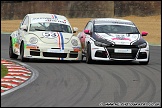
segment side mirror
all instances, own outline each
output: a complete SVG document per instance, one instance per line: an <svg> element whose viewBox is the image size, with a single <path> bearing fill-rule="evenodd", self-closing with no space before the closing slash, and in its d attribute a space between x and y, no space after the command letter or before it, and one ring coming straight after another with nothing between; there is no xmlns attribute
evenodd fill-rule
<svg viewBox="0 0 162 108"><path fill-rule="evenodd" d="M147 36L148 32L143 31L142 34L142 36Z"/></svg>
<svg viewBox="0 0 162 108"><path fill-rule="evenodd" d="M75 33L79 30L78 29L77 27L73 27L73 33Z"/></svg>
<svg viewBox="0 0 162 108"><path fill-rule="evenodd" d="M90 34L90 30L86 29L84 31L85 34Z"/></svg>
<svg viewBox="0 0 162 108"><path fill-rule="evenodd" d="M27 31L27 25L22 25L20 28L25 31Z"/></svg>

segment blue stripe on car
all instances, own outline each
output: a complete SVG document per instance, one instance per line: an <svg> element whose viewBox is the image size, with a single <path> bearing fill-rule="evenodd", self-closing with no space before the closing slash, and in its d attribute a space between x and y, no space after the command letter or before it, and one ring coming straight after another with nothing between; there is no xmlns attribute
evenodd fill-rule
<svg viewBox="0 0 162 108"><path fill-rule="evenodd" d="M59 32L60 34L61 40L61 44L62 48L61 46L62 49L60 50L64 50L64 40L63 36L61 32ZM63 60L63 58L60 59Z"/></svg>

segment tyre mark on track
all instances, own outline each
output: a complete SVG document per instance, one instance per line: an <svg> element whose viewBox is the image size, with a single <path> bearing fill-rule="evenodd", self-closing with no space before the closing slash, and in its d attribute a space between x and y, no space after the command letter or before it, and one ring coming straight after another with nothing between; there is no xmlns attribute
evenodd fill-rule
<svg viewBox="0 0 162 108"><path fill-rule="evenodd" d="M150 92L149 93L150 95L149 96L147 95L148 102L151 102L153 99L156 93L156 86L154 82L155 81L151 81L153 80L146 75L142 73L135 69L131 68L130 67L130 71L131 69L134 74L136 73L137 74L141 74L142 77L143 75L144 80L142 88L138 94L133 100L134 101L139 100L137 99L142 98L142 95L143 97L145 93L149 90ZM150 90L149 88L150 86Z"/></svg>
<svg viewBox="0 0 162 108"><path fill-rule="evenodd" d="M104 67L101 68L100 66L96 67L101 70L105 69L104 70L104 71L112 76L118 83L120 87L119 90L120 88L119 92L117 88L114 92L114 100L112 101L116 102L120 102L118 101L122 100L123 97L126 96L127 92L127 87L125 82L122 78L122 77L115 74L114 75L114 71L110 68L108 70L106 69L107 67L106 68Z"/></svg>
<svg viewBox="0 0 162 108"><path fill-rule="evenodd" d="M152 72L150 69L150 68L153 69L153 72L157 71L157 72L161 73L161 65L159 65L160 67L159 68L155 68L148 65L149 66L145 67L144 66L142 67L146 69L151 72Z"/></svg>
<svg viewBox="0 0 162 108"><path fill-rule="evenodd" d="M111 72L108 72L118 81L120 88L120 92L117 91L117 89L114 93L114 102L120 102L118 101L122 100L122 98L126 95L127 91L127 87L126 84L123 79L119 76Z"/></svg>
<svg viewBox="0 0 162 108"><path fill-rule="evenodd" d="M72 103L76 101L76 98L79 94L80 96L80 92L81 93L83 89L82 90L83 86L86 87L86 88L87 89L88 89L87 86L88 87L89 84L87 83L83 83L85 79L88 79L86 77L80 74L79 75L75 73L73 75L77 77L75 78L77 78L79 82L77 83L78 85L77 86L77 90L75 86L75 91L73 91L71 95L66 97L66 100L65 98L62 100L59 101L64 102L65 107L66 105L67 104ZM69 105L72 106L76 104L78 103L73 103L75 104ZM61 106L57 104L56 104L55 106ZM86 91L88 90L85 90Z"/></svg>
<svg viewBox="0 0 162 108"><path fill-rule="evenodd" d="M50 89L54 91L54 94L53 94L48 93L48 94L50 98L52 94L55 97L55 98L52 102L50 99L51 103L51 106L57 107L60 106L71 106L71 104L75 102L78 97L80 97L80 96L87 87L87 78L83 75L77 72L78 70L73 69L71 66L67 66L70 64L62 64L61 66L57 65L54 66L54 68L50 68L50 65L47 67L51 73L52 76L51 75L48 79L51 79L52 77L53 76L54 77L52 82L50 81L48 85L55 85L53 86L55 87ZM65 68L61 68L64 67L65 65ZM47 82L48 81L44 82L47 83ZM65 95L62 94L66 93L65 94ZM75 71L70 71L73 70ZM49 92L51 92L50 90Z"/></svg>
<svg viewBox="0 0 162 108"><path fill-rule="evenodd" d="M104 87L104 83L102 82L104 82L102 76L99 74L98 73L100 71L95 70L94 69L95 68L89 67L92 71L93 70L93 71L97 76L100 81L100 85L99 89L96 93L91 99L90 101L91 101L96 98L99 94L100 92L101 94L101 92ZM100 70L101 73L103 71L101 70Z"/></svg>
<svg viewBox="0 0 162 108"><path fill-rule="evenodd" d="M69 66L74 67L72 68L78 71L76 72L79 72L86 78L87 84L85 89L82 95L80 95L82 96L78 98L71 106L71 107L76 105L76 104L82 100L83 100L83 99L86 95L87 91L88 92L90 85L91 81L89 77L90 76L88 76L84 73L82 69L79 69L79 68L72 65ZM80 76L79 75L79 77L80 77Z"/></svg>

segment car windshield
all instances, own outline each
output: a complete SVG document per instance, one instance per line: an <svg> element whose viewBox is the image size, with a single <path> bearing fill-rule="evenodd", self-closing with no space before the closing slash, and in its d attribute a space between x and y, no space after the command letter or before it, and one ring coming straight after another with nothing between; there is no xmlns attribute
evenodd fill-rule
<svg viewBox="0 0 162 108"><path fill-rule="evenodd" d="M139 32L137 28L138 27L132 26L118 25L94 25L94 32L101 33L116 33L120 34L118 33L125 34L139 34Z"/></svg>
<svg viewBox="0 0 162 108"><path fill-rule="evenodd" d="M46 22L42 22L40 23L32 23L31 22L29 31L50 31L59 32L72 33L71 27L68 25L57 23L50 23Z"/></svg>

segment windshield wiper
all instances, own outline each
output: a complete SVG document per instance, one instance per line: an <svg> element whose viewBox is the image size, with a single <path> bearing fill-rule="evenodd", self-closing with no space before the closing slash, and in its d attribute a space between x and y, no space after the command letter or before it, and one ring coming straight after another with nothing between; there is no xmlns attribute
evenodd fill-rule
<svg viewBox="0 0 162 108"><path fill-rule="evenodd" d="M65 32L62 30L51 30L49 31L61 32Z"/></svg>
<svg viewBox="0 0 162 108"><path fill-rule="evenodd" d="M41 31L45 31L45 29L43 29L35 28L35 30Z"/></svg>
<svg viewBox="0 0 162 108"><path fill-rule="evenodd" d="M129 32L127 33L123 33L126 34L139 34L139 32Z"/></svg>

